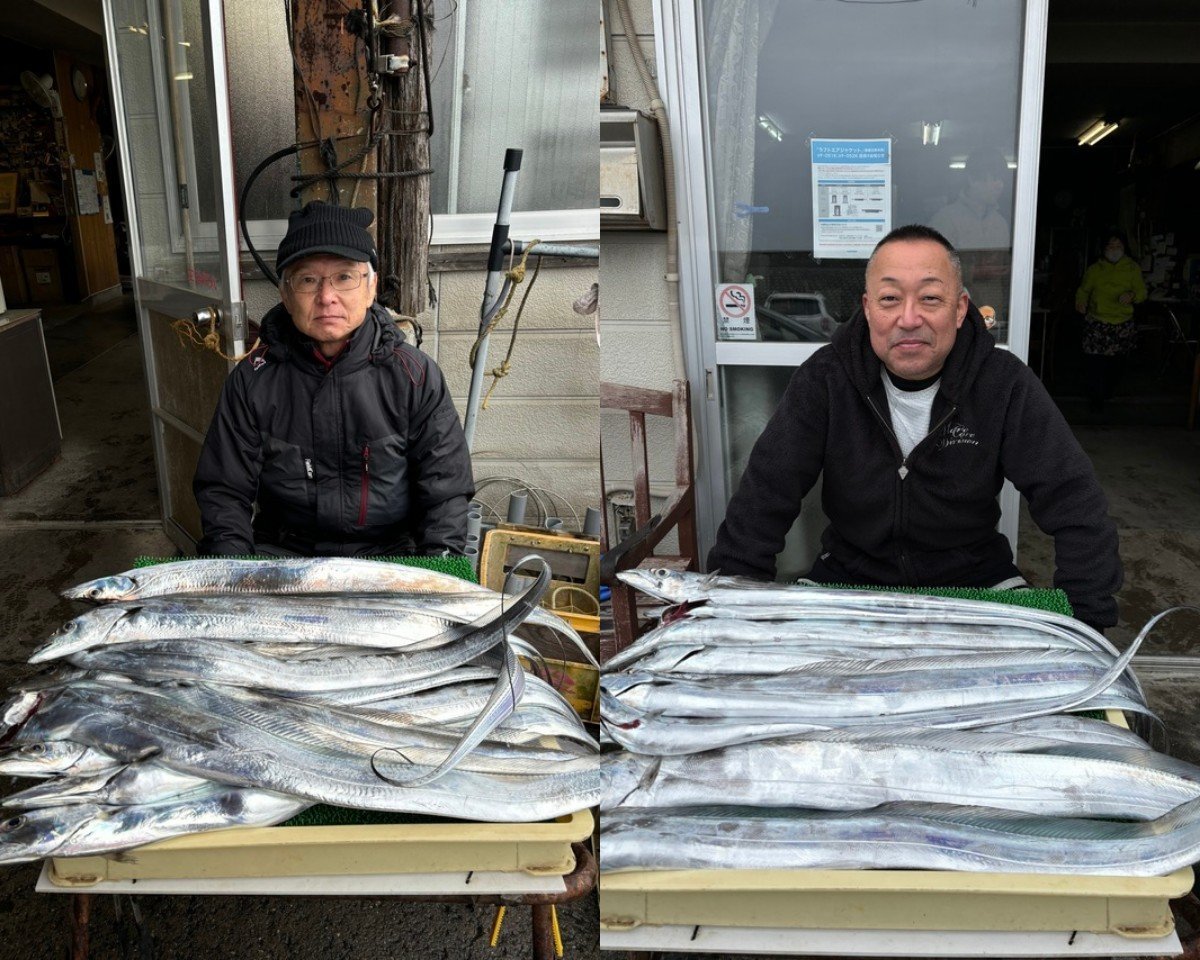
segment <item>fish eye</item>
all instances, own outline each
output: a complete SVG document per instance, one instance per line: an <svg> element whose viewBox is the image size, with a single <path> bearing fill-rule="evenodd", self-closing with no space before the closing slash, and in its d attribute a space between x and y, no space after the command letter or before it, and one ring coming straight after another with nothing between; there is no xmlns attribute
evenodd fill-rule
<svg viewBox="0 0 1200 960"><path fill-rule="evenodd" d="M28 754L36 756L44 754L46 752L46 748L44 744L39 743L27 746L25 749Z"/></svg>
<svg viewBox="0 0 1200 960"><path fill-rule="evenodd" d="M3 823L3 828L10 830L17 829L25 823L26 818L22 815L18 815L9 819Z"/></svg>
<svg viewBox="0 0 1200 960"><path fill-rule="evenodd" d="M659 568L652 571L655 576L662 577L666 577L669 575L669 571L664 568Z"/></svg>
<svg viewBox="0 0 1200 960"><path fill-rule="evenodd" d="M93 599L99 599L102 595L102 591L98 588L93 588L88 592L88 596Z"/></svg>

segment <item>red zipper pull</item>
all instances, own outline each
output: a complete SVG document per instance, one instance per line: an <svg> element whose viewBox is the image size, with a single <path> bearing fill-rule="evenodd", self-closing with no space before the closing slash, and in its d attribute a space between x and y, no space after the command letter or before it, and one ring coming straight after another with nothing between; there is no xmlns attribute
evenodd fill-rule
<svg viewBox="0 0 1200 960"><path fill-rule="evenodd" d="M367 513L369 492L369 469L370 449L369 445L364 445L362 449L362 472L361 485L360 508L358 519L358 526L365 526Z"/></svg>

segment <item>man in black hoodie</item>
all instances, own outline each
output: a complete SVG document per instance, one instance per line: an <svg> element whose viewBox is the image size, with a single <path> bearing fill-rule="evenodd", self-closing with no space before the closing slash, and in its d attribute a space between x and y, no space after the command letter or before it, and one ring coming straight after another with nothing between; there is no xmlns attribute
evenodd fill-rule
<svg viewBox="0 0 1200 960"><path fill-rule="evenodd" d="M437 364L407 343L385 310L375 303L377 256L368 228L373 218L369 210L334 207L315 200L292 214L277 256L282 302L263 317L258 345L230 373L205 440L193 483L204 533L197 550L202 555L298 554L303 555L383 555L460 553L464 547L468 499L474 494L470 455L447 388Z"/></svg>
<svg viewBox="0 0 1200 960"><path fill-rule="evenodd" d="M869 263L861 310L835 333L833 341L796 370L781 401L755 447L708 558L708 570L768 579L775 576L775 559L808 491L823 472L822 506L830 522L822 537L823 550L808 578L820 583L989 587L1022 582L1006 538L997 531L1000 510L997 498L1006 477L1025 496L1035 523L1055 540L1055 586L1065 591L1077 618L1100 630L1118 622L1115 595L1122 582L1117 533L1092 465L1044 388L1024 363L996 345L964 290L957 253L940 233L922 225L896 228L878 244Z"/></svg>

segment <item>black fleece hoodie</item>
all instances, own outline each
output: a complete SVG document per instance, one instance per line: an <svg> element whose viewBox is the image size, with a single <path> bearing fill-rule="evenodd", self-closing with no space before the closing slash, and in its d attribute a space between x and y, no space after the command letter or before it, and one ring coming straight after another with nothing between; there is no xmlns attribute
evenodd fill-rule
<svg viewBox="0 0 1200 960"><path fill-rule="evenodd" d="M823 472L822 506L831 523L822 536L824 550L855 582L916 586L987 586L1011 575L1013 559L1008 542L996 529L1000 514L998 495L1006 476L1027 499L1034 522L1055 540L1055 586L1065 591L1079 620L1101 628L1117 623L1115 593L1123 582L1116 529L1091 464L1048 394L1026 365L995 343L972 304L942 371L927 437L904 458L892 430L880 360L870 346L867 322L861 310L835 333L833 341L796 370L780 403L755 446L708 559L708 570L773 579L776 557L806 495Z"/></svg>
<svg viewBox="0 0 1200 960"><path fill-rule="evenodd" d="M282 303L263 316L259 346L230 372L204 443L193 484L204 531L200 554L254 554L256 541L320 555L462 552L468 503L474 492L470 455L440 369L429 357L405 343L404 336L380 307L374 304L341 353L330 362L297 330ZM251 524L252 506L257 500L258 512Z"/></svg>

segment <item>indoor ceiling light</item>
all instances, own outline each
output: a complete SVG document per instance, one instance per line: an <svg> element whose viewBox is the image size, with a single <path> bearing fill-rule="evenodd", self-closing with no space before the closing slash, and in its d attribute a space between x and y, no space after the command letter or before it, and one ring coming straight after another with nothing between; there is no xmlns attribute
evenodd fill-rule
<svg viewBox="0 0 1200 960"><path fill-rule="evenodd" d="M1078 137L1078 142L1079 146L1089 146L1094 145L1117 129L1119 125L1118 121L1109 123L1102 120L1095 124Z"/></svg>
<svg viewBox="0 0 1200 960"><path fill-rule="evenodd" d="M966 163L965 159L961 160L956 160L949 163L949 169L962 170L966 168Z"/></svg>
<svg viewBox="0 0 1200 960"><path fill-rule="evenodd" d="M938 146L940 138L940 134L942 125L942 121L927 121L922 123L922 145Z"/></svg>

